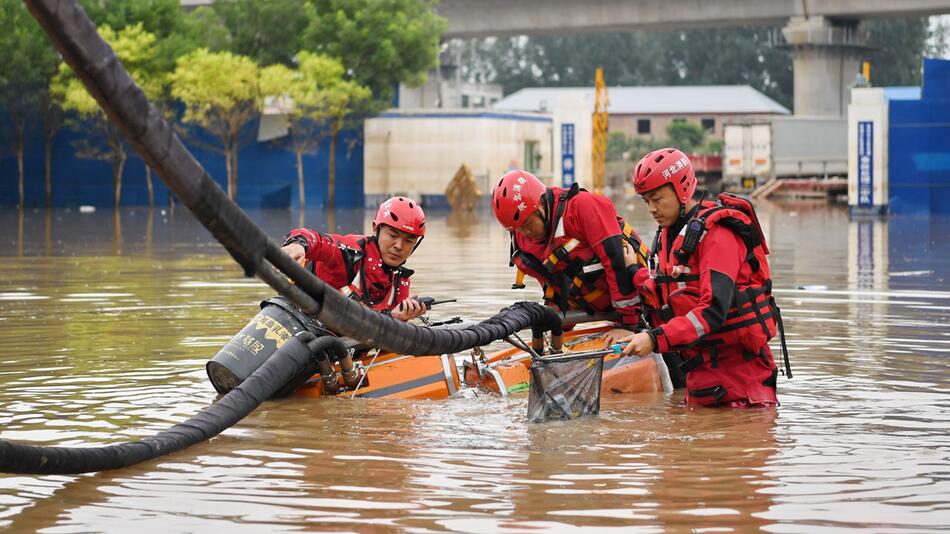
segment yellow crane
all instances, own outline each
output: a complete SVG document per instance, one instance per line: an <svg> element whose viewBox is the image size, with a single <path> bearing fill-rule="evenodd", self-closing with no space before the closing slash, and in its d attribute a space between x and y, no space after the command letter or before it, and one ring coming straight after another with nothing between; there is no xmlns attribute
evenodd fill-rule
<svg viewBox="0 0 950 534"><path fill-rule="evenodd" d="M595 101L593 117L592 162L592 176L594 193L602 194L605 180L606 141L608 129L608 94L603 75L603 69L599 66L596 71L595 84Z"/></svg>

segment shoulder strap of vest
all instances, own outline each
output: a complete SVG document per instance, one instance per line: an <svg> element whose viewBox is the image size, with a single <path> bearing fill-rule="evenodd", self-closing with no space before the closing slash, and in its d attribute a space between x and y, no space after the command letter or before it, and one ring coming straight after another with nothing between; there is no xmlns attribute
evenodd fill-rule
<svg viewBox="0 0 950 534"><path fill-rule="evenodd" d="M364 237L356 240L356 248L349 246L342 242L340 248L348 283L352 283L357 274L360 275L360 286L358 289L365 294L365 283L363 273L363 269L365 262L360 264L359 273L357 273L356 265L367 256L366 249L366 243L369 238Z"/></svg>
<svg viewBox="0 0 950 534"><path fill-rule="evenodd" d="M549 238L553 238L556 231L567 206L568 201L582 191L577 183L574 183L570 188L562 191L558 196L558 204L554 214L549 222L550 233L549 234ZM547 196L548 194L553 201L553 191L549 188L547 191Z"/></svg>
<svg viewBox="0 0 950 534"><path fill-rule="evenodd" d="M754 253L754 249L762 243L755 228L744 221L727 213L718 214L725 211L742 212L731 206L726 206L717 202L717 205L702 210L693 218L688 220L682 246L674 252L681 263L685 263L695 251L702 236L709 228L711 224L718 224L732 231L743 241L747 249L746 260L752 268L753 272L758 271L760 264Z"/></svg>
<svg viewBox="0 0 950 534"><path fill-rule="evenodd" d="M709 210L704 216L708 224L715 223L731 230L742 240L747 249L746 260L752 268L753 272L758 271L760 266L754 252L755 248L763 245L763 241L751 218L745 211L732 206L725 205ZM738 212L751 222L747 222L733 215Z"/></svg>
<svg viewBox="0 0 950 534"><path fill-rule="evenodd" d="M708 228L707 223L709 214L719 209L719 206L706 207L700 203L693 207L687 215L688 218L683 227L683 240L680 247L673 252L677 259L681 264L685 264L695 251L703 235ZM670 237L670 247L676 238Z"/></svg>

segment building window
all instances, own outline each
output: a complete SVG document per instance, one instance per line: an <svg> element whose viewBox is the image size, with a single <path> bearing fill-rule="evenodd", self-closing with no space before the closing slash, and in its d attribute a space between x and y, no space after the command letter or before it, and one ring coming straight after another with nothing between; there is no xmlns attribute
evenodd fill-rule
<svg viewBox="0 0 950 534"><path fill-rule="evenodd" d="M540 143L537 141L524 141L524 167L528 172L535 173L539 172L540 166L541 155L540 152Z"/></svg>
<svg viewBox="0 0 950 534"><path fill-rule="evenodd" d="M675 117L677 118L673 118L672 121L674 123L684 123L688 120L686 118L682 117Z"/></svg>
<svg viewBox="0 0 950 534"><path fill-rule="evenodd" d="M709 132L714 132L715 128L715 118L701 118L701 124L703 129Z"/></svg>
<svg viewBox="0 0 950 534"><path fill-rule="evenodd" d="M651 134L651 119L637 119L637 134Z"/></svg>
<svg viewBox="0 0 950 534"><path fill-rule="evenodd" d="M464 108L469 108L470 106L470 99L469 95L462 95L461 107Z"/></svg>

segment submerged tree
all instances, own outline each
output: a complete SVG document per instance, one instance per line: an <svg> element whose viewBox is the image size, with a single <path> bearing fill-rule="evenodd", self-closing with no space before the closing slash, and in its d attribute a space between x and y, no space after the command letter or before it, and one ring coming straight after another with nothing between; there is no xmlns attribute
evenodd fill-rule
<svg viewBox="0 0 950 534"><path fill-rule="evenodd" d="M62 102L63 109L69 114L67 121L72 128L85 132L85 136L74 143L78 157L86 159L96 159L110 162L112 169L114 207L119 207L121 200L123 173L128 154L127 147L123 134L109 119L70 68L63 62L58 73L51 83L50 93ZM150 99L161 96L166 78L156 71L156 37L145 30L140 23L115 32L109 25L98 29L101 36L113 49L132 77Z"/></svg>
<svg viewBox="0 0 950 534"><path fill-rule="evenodd" d="M64 116L63 103L59 95L53 94L50 90L51 77L47 82L45 87L40 94L40 109L42 117L42 127L44 146L44 173L45 201L47 209L52 207L52 152L53 144L64 124Z"/></svg>
<svg viewBox="0 0 950 534"><path fill-rule="evenodd" d="M335 204L336 174L336 150L339 134L344 128L351 127L356 123L360 123L375 110L375 104L370 89L352 81L344 81L336 86L330 96L328 109L329 113L328 121L330 145L329 145L327 193L327 206L332 209Z"/></svg>
<svg viewBox="0 0 950 534"><path fill-rule="evenodd" d="M174 70L178 58L202 46L220 50L227 45L227 31L211 8L203 6L191 11L183 11L179 0L82 0L82 4L92 19L100 26L107 25L117 31L140 23L146 31L156 36L154 70L164 76ZM171 95L164 89L160 94L150 95L150 102L166 115L172 115ZM145 163L145 176L149 207L154 205L154 191L151 168Z"/></svg>
<svg viewBox="0 0 950 534"><path fill-rule="evenodd" d="M211 52L206 49L199 49L180 58L171 79L171 94L185 105L184 122L200 127L216 140L217 145L201 145L224 154L227 172L227 192L231 199L236 199L238 179L238 153L242 143L242 129L257 116L260 106L259 70L257 65L252 59L227 52Z"/></svg>
<svg viewBox="0 0 950 534"><path fill-rule="evenodd" d="M0 104L7 115L9 123L9 135L17 163L18 195L18 205L23 207L25 202L25 171L24 167L26 128L30 116L40 110L44 95L50 79L56 71L59 57L51 46L42 30L21 1L12 0L0 0L0 27L5 28L0 34Z"/></svg>
<svg viewBox="0 0 950 534"><path fill-rule="evenodd" d="M300 209L305 208L305 189L303 163L303 154L316 154L320 143L327 136L336 136L346 115L353 111L354 106L369 99L370 91L344 79L344 69L339 60L324 55L302 52L297 55L298 68L294 71L282 65L273 65L261 70L261 93L275 102L287 119L289 132L289 147L296 157ZM332 207L335 194L334 163L330 163L328 184L328 204ZM330 161L334 161L334 143L331 137Z"/></svg>

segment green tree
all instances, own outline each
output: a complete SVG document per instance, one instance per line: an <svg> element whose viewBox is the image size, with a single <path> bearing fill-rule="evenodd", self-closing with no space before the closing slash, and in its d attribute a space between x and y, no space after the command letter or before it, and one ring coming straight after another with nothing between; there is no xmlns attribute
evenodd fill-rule
<svg viewBox="0 0 950 534"><path fill-rule="evenodd" d="M188 41L197 44L197 48L206 48L212 51L224 51L230 49L231 37L228 30L219 16L212 7L202 6L189 12L185 17L183 34Z"/></svg>
<svg viewBox="0 0 950 534"><path fill-rule="evenodd" d="M424 82L427 71L437 64L440 37L446 26L446 21L434 13L432 0L309 0L306 5L306 12L309 23L303 37L302 47L340 59L346 68L349 79L370 88L374 97L370 112L390 106L398 84L418 85Z"/></svg>
<svg viewBox="0 0 950 534"><path fill-rule="evenodd" d="M26 128L30 115L39 111L46 88L57 67L58 57L42 30L21 2L17 0L0 0L0 27L5 28L0 34L0 103L8 117L8 129L17 163L18 205L23 208L25 201L25 174L24 165Z"/></svg>
<svg viewBox="0 0 950 534"><path fill-rule="evenodd" d="M216 139L217 145L207 147L224 155L227 169L227 192L232 200L236 198L238 179L238 153L242 143L242 128L257 116L260 106L259 68L252 59L227 52L211 52L206 49L199 49L180 58L171 79L171 91L173 96L185 105L184 122L199 127Z"/></svg>
<svg viewBox="0 0 950 534"><path fill-rule="evenodd" d="M330 121L337 118L339 106L348 104L353 84L343 80L345 70L339 60L323 55L301 51L297 56L297 71L279 64L264 68L261 72L261 93L284 110L289 130L289 142L287 146L296 156L298 180L299 204L301 209L305 209L305 187L303 161L303 154L316 154L320 143L326 136L332 134ZM365 92L355 96L365 98L369 95Z"/></svg>
<svg viewBox="0 0 950 534"><path fill-rule="evenodd" d="M52 80L58 71L55 67L51 72L43 88L39 94L40 109L42 116L42 129L44 145L44 179L46 208L52 207L52 150L53 144L64 124L64 113L62 100L50 91Z"/></svg>
<svg viewBox="0 0 950 534"><path fill-rule="evenodd" d="M661 85L745 84L754 87L787 107L791 107L793 77L791 60L786 50L775 46L781 27L757 27L682 29L670 31L641 30L629 32L475 39L462 42L462 76L468 80L500 83L507 95L524 87L551 86L590 86L597 65L602 65L613 83L623 86ZM946 27L938 22L931 27L928 18L871 20L863 22L870 32L868 59L872 62L872 83L877 86L920 84L920 67L924 53L939 53L944 47Z"/></svg>
<svg viewBox="0 0 950 534"><path fill-rule="evenodd" d="M122 178L128 153L124 136L109 119L70 68L63 62L58 73L51 82L50 93L62 103L63 109L71 114L69 122L74 129L84 132L87 136L74 144L80 158L109 161L112 167L114 207L119 207L121 200ZM162 95L167 79L157 69L156 36L144 30L144 26L140 23L117 31L108 26L99 27L99 34L112 48L136 82L150 99Z"/></svg>
<svg viewBox="0 0 950 534"><path fill-rule="evenodd" d="M701 125L683 120L674 120L666 127L666 132L669 139L663 144L678 148L684 152L693 152L701 149L705 142L705 138L706 134Z"/></svg>
<svg viewBox="0 0 950 534"><path fill-rule="evenodd" d="M107 25L117 31L140 23L146 31L156 36L154 71L169 74L175 67L178 58L202 46L221 48L227 44L227 32L217 15L208 7L201 7L188 13L182 10L179 0L81 0L89 16L100 26ZM166 90L150 98L152 103L168 116L172 114L171 98ZM151 169L146 163L145 174L149 205L154 205L154 192Z"/></svg>
<svg viewBox="0 0 950 534"><path fill-rule="evenodd" d="M304 0L218 0L213 3L213 10L222 23L228 37L228 49L233 53L250 57L262 65L268 65L276 63L291 65L295 55L301 48L301 37L309 21L304 15Z"/></svg>
<svg viewBox="0 0 950 534"><path fill-rule="evenodd" d="M928 57L945 58L950 58L950 20L946 17L931 17L930 22L930 35L927 48L925 52Z"/></svg>
<svg viewBox="0 0 950 534"><path fill-rule="evenodd" d="M110 26L115 32L141 23L144 30L157 38L154 47L155 70L169 72L174 69L176 58L204 44L204 28L196 28L194 24L189 24L189 16L181 8L180 0L81 0L81 4L97 26Z"/></svg>
<svg viewBox="0 0 950 534"><path fill-rule="evenodd" d="M620 32L555 36L525 36L469 40L462 43L462 76L468 80L498 83L502 85L506 94L531 86L591 86L596 66L602 65L612 84L623 86L662 85L749 84L785 105L790 105L792 84L791 61L786 52L773 47L771 38L779 28L761 27Z"/></svg>
<svg viewBox="0 0 950 534"><path fill-rule="evenodd" d="M624 155L630 148L630 139L624 132L618 131L613 131L608 133L606 141L606 161L613 161L623 159Z"/></svg>
<svg viewBox="0 0 950 534"><path fill-rule="evenodd" d="M374 100L370 89L353 81L344 81L334 87L329 99L328 114L329 141L327 195L327 205L331 210L335 204L336 164L336 149L340 131L348 127L354 127L375 111L378 101Z"/></svg>
<svg viewBox="0 0 950 534"><path fill-rule="evenodd" d="M864 22L870 34L868 43L871 48L867 58L871 64L871 81L874 86L920 85L922 60L930 34L928 17L886 20L869 20Z"/></svg>

